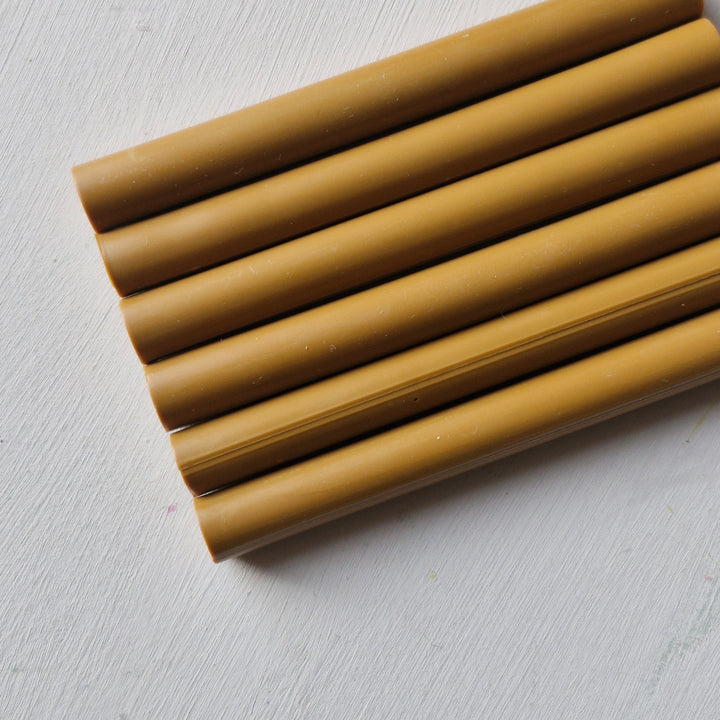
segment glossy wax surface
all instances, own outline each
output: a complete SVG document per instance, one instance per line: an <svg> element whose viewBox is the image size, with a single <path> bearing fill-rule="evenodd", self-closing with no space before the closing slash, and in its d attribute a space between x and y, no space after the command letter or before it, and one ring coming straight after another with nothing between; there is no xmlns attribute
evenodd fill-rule
<svg viewBox="0 0 720 720"><path fill-rule="evenodd" d="M720 83L720 39L711 22L700 20L490 99L248 185L97 236L108 274L122 296L250 253L502 163Z"/></svg>
<svg viewBox="0 0 720 720"><path fill-rule="evenodd" d="M552 224L396 280L147 366L146 375L150 391L162 422L170 429L204 420L431 339L630 266L682 246L720 234L720 205L718 201L720 163L713 164ZM714 119L702 115L720 144L720 114ZM642 170L657 169L648 155ZM703 138L686 125L693 142ZM670 143L662 147L674 153L680 146ZM677 157L684 163L688 157L681 148ZM628 168L619 162L620 178ZM652 140L654 135L646 134L642 140Z"/></svg>
<svg viewBox="0 0 720 720"><path fill-rule="evenodd" d="M720 311L715 311L587 358L498 391L258 479L194 500L203 535L216 562L418 487L509 454L699 384L720 378Z"/></svg>
<svg viewBox="0 0 720 720"><path fill-rule="evenodd" d="M599 54L698 17L702 11L702 0L549 0L538 5L423 46L200 125L76 167L74 173L77 188L91 222L97 230L106 230L178 205L457 104L465 102Z"/></svg>
<svg viewBox="0 0 720 720"><path fill-rule="evenodd" d="M373 431L543 368L710 308L720 300L720 239L714 239L535 305L359 368L170 435L177 462L187 484L194 494L204 494Z"/></svg>

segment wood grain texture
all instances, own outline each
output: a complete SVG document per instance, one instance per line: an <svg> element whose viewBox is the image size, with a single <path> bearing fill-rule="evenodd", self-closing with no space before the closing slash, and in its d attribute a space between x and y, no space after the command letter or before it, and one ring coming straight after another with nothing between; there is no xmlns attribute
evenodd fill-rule
<svg viewBox="0 0 720 720"><path fill-rule="evenodd" d="M165 436L156 420L91 233L71 184L71 165L166 133L530 4L528 0L420 0L279 2L92 0L0 0L0 308L0 719L254 718L711 718L720 703L720 453L720 384L710 386L284 542L244 559L212 566ZM708 15L720 21L720 1L708 0Z"/></svg>

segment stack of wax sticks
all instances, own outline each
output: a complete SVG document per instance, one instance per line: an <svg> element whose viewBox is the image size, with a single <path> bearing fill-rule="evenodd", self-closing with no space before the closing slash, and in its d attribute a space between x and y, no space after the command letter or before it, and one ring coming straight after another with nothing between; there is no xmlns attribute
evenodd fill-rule
<svg viewBox="0 0 720 720"><path fill-rule="evenodd" d="M550 0L511 15L210 122L74 168L77 189L93 226L133 344L145 365L149 389L195 503L201 528L214 560L220 560L720 376L720 36L702 14L701 0Z"/></svg>

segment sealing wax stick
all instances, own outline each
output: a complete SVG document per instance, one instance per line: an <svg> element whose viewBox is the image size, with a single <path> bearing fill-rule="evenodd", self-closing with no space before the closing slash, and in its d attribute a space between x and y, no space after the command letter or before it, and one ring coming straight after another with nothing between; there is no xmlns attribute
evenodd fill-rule
<svg viewBox="0 0 720 720"><path fill-rule="evenodd" d="M214 561L219 561L462 471L470 469L720 377L720 311L716 310L451 408L265 476L194 500L200 526Z"/></svg>
<svg viewBox="0 0 720 720"><path fill-rule="evenodd" d="M700 17L702 0L551 0L511 15L194 127L74 168L74 178L89 219L97 230L106 230L173 207L362 139L598 55Z"/></svg>
<svg viewBox="0 0 720 720"><path fill-rule="evenodd" d="M308 305L498 237L664 177L720 155L720 88L441 188L264 251L120 301L128 332L141 359L147 362Z"/></svg>
<svg viewBox="0 0 720 720"><path fill-rule="evenodd" d="M439 407L497 385L712 307L720 301L720 239L714 239L508 315L370 364L170 435L179 469L193 495L207 493L367 433Z"/></svg>
<svg viewBox="0 0 720 720"><path fill-rule="evenodd" d="M709 20L699 20L580 66L413 127L240 188L98 236L98 240L109 275L123 296L258 250L488 168L716 85L720 80L720 38Z"/></svg>
<svg viewBox="0 0 720 720"><path fill-rule="evenodd" d="M150 391L162 422L169 429L192 424L463 328L662 255L694 242L720 235L720 163L714 164L506 241L241 334L147 366L145 370Z"/></svg>

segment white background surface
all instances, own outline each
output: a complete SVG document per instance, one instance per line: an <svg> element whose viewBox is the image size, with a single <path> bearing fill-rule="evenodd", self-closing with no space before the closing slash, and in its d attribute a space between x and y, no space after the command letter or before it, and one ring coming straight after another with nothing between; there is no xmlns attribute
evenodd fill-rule
<svg viewBox="0 0 720 720"><path fill-rule="evenodd" d="M114 0L0 0L0 707L1 720L188 718L717 718L720 705L720 384L707 387L222 565L211 564L167 441L154 413L91 233L71 184L71 165L170 132L532 3L495 0L241 0ZM720 21L720 2L710 1L709 15Z"/></svg>

